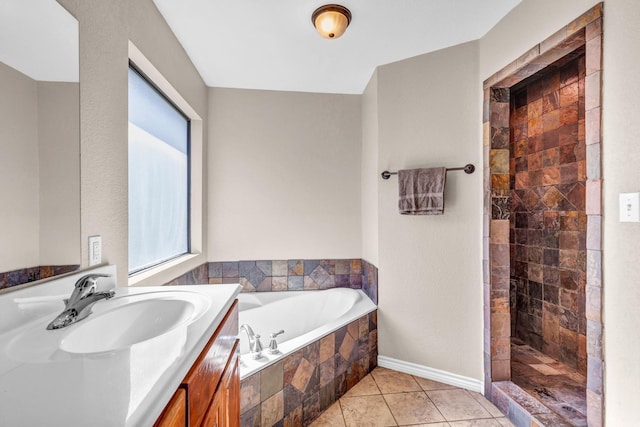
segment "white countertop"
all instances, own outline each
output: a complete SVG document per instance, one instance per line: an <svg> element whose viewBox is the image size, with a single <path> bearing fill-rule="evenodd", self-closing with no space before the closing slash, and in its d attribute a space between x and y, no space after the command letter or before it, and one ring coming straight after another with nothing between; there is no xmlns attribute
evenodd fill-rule
<svg viewBox="0 0 640 427"><path fill-rule="evenodd" d="M117 288L117 295L133 295L162 291L194 292L205 295L210 304L207 310L190 324L176 328L165 334L123 349L91 354L68 353L59 349L16 352L16 342L26 336L37 336L62 309L62 302L48 303L41 286L0 295L0 422L0 426L149 426L156 420L222 320L240 290L240 285L217 285L126 288ZM65 328L47 332L46 339L59 340L73 328L81 325L84 320ZM12 318L19 317L22 324L12 326L8 329L1 323L7 312L12 314ZM40 308L35 312L25 301L36 301ZM100 312L98 302L95 307L93 316ZM31 317L24 314L30 310Z"/></svg>

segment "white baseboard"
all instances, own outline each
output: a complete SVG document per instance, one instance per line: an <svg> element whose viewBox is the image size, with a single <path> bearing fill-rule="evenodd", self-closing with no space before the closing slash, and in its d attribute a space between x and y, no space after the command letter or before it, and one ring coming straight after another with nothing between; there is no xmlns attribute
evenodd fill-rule
<svg viewBox="0 0 640 427"><path fill-rule="evenodd" d="M484 385L483 381L463 376L449 372L429 367L384 356L378 356L378 366L390 369L424 378L484 394Z"/></svg>

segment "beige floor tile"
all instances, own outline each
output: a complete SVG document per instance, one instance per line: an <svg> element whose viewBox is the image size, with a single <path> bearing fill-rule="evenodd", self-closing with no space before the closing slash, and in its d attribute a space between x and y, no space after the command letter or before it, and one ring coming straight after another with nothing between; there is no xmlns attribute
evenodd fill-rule
<svg viewBox="0 0 640 427"><path fill-rule="evenodd" d="M447 421L470 420L484 418L491 418L489 412L482 407L466 390L460 389L442 390L427 391L426 393L443 415Z"/></svg>
<svg viewBox="0 0 640 427"><path fill-rule="evenodd" d="M418 424L411 424L410 427L450 427L450 424L446 422L438 422L438 423Z"/></svg>
<svg viewBox="0 0 640 427"><path fill-rule="evenodd" d="M363 396L368 395L372 395L381 394L381 393L372 376L368 374L344 395L344 397Z"/></svg>
<svg viewBox="0 0 640 427"><path fill-rule="evenodd" d="M477 419L475 420L456 421L448 423L452 427L501 427L500 423L494 419Z"/></svg>
<svg viewBox="0 0 640 427"><path fill-rule="evenodd" d="M373 377L382 394L391 393L398 393L405 392L422 391L422 389L411 375L391 370L385 368L377 367L372 372Z"/></svg>
<svg viewBox="0 0 640 427"><path fill-rule="evenodd" d="M358 427L363 426L378 427L376 426L384 427L397 425L382 395L375 395L371 396L341 397L340 402L345 422L347 427Z"/></svg>
<svg viewBox="0 0 640 427"><path fill-rule="evenodd" d="M513 423L506 417L503 417L499 418L495 418L497 419L495 420L499 422L500 426L505 427L515 427Z"/></svg>
<svg viewBox="0 0 640 427"><path fill-rule="evenodd" d="M498 418L499 417L504 417L504 414L492 403L481 394L476 392L470 392L471 396L479 402L482 407L490 413L492 417Z"/></svg>
<svg viewBox="0 0 640 427"><path fill-rule="evenodd" d="M333 404L323 412L321 416L311 423L310 427L344 427L345 425L344 419L342 413L341 407L339 402L336 402Z"/></svg>
<svg viewBox="0 0 640 427"><path fill-rule="evenodd" d="M439 422L446 421L435 406L429 399L424 392L409 392L407 393L385 394L384 397L395 419L399 425L407 425L420 423Z"/></svg>
<svg viewBox="0 0 640 427"><path fill-rule="evenodd" d="M443 423L439 423L419 424L411 424L411 427L449 427L449 423L445 422Z"/></svg>
<svg viewBox="0 0 640 427"><path fill-rule="evenodd" d="M453 389L457 388L457 387L420 377L414 376L414 378L418 383L423 390L434 390Z"/></svg>

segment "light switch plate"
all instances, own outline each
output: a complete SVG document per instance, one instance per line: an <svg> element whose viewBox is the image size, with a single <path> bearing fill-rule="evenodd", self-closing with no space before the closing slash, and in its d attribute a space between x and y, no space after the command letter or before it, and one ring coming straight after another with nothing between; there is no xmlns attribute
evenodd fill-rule
<svg viewBox="0 0 640 427"><path fill-rule="evenodd" d="M620 193L620 222L640 222L640 193Z"/></svg>
<svg viewBox="0 0 640 427"><path fill-rule="evenodd" d="M89 236L89 266L97 265L102 263L101 248L101 236Z"/></svg>

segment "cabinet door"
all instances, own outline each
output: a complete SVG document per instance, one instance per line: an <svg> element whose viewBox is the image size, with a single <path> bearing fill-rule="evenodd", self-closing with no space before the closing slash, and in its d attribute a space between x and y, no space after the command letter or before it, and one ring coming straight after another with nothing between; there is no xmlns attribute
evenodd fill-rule
<svg viewBox="0 0 640 427"><path fill-rule="evenodd" d="M227 424L225 424L225 393L220 393L220 392L215 395L210 407L208 408L203 420L201 427L227 427Z"/></svg>
<svg viewBox="0 0 640 427"><path fill-rule="evenodd" d="M239 427L240 423L240 388L238 358L237 353L238 344L235 344L233 353L227 364L218 388L203 420L202 427Z"/></svg>
<svg viewBox="0 0 640 427"><path fill-rule="evenodd" d="M187 427L187 414L186 407L187 409L186 393L183 388L178 388L178 389L153 427Z"/></svg>
<svg viewBox="0 0 640 427"><path fill-rule="evenodd" d="M203 425L203 419L213 400L214 395L219 388L228 362L235 353L234 347L237 341L238 329L238 304L236 300L216 331L205 349L185 378L183 383L188 391L189 419L189 427L195 427Z"/></svg>
<svg viewBox="0 0 640 427"><path fill-rule="evenodd" d="M230 427L236 427L240 426L240 381L238 359L237 353L230 364L225 380L225 391L226 395L225 402L226 400L225 415L226 425Z"/></svg>

